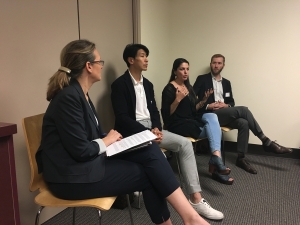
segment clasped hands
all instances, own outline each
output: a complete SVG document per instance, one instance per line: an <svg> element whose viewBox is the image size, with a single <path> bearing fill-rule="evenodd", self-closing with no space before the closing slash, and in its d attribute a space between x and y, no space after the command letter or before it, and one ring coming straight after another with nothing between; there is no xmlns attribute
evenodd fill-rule
<svg viewBox="0 0 300 225"><path fill-rule="evenodd" d="M214 111L222 108L226 108L229 106L223 102L219 101L216 101L216 102L209 104L207 108L208 110L212 110Z"/></svg>
<svg viewBox="0 0 300 225"><path fill-rule="evenodd" d="M156 127L151 130L151 132L155 135L158 137L153 141L156 142L157 144L161 143L161 142L163 138L163 133Z"/></svg>

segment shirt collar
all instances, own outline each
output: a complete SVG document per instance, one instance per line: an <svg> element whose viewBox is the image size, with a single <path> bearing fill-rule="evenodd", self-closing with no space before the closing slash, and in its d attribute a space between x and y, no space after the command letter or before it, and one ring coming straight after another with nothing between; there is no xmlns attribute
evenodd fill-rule
<svg viewBox="0 0 300 225"><path fill-rule="evenodd" d="M216 81L217 81L216 79L212 74L211 72L212 79ZM220 74L220 80L219 81L222 81L222 76Z"/></svg>
<svg viewBox="0 0 300 225"><path fill-rule="evenodd" d="M142 84L143 84L143 76L141 73L141 80L138 82L136 81L129 70L127 71L129 72L133 85Z"/></svg>

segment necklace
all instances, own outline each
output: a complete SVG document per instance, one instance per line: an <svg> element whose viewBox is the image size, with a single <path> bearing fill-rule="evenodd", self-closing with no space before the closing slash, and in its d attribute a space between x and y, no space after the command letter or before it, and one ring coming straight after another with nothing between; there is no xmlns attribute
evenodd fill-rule
<svg viewBox="0 0 300 225"><path fill-rule="evenodd" d="M185 87L185 86L184 82L183 84L178 84L178 83L175 79L174 81L178 86Z"/></svg>

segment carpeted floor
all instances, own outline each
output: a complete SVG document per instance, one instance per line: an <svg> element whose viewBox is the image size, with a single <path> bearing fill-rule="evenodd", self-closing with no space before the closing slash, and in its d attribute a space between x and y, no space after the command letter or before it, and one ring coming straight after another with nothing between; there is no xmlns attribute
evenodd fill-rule
<svg viewBox="0 0 300 225"><path fill-rule="evenodd" d="M226 155L226 165L232 169L231 175L235 180L233 185L225 185L212 180L208 171L208 165L209 155L205 154L200 156L196 156L201 186L202 186L202 196L215 208L223 212L226 217L221 221L206 220L213 225L300 225L300 160L280 157L257 155L248 155L247 157L251 163L257 170L258 174L254 175L250 174L235 166L236 153L228 152ZM103 213L102 225L117 225L130 224L129 214L127 209L122 210L112 209ZM76 224L81 225L91 225L98 224L97 210L89 208L79 208L77 211ZM66 209L42 225L49 225L72 224L72 209ZM145 225L152 224L150 219L142 202L141 210L133 208L133 218L136 225ZM183 224L179 216L170 205L171 218L174 225L178 225ZM169 159L169 161L174 170L175 176L177 173L175 158Z"/></svg>

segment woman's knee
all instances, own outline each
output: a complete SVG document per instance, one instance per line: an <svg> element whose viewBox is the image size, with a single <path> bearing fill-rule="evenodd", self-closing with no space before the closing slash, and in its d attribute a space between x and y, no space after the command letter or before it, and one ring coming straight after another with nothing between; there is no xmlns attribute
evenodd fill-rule
<svg viewBox="0 0 300 225"><path fill-rule="evenodd" d="M214 113L205 113L204 115L203 113L202 120L209 121L218 121L218 118L216 114Z"/></svg>

